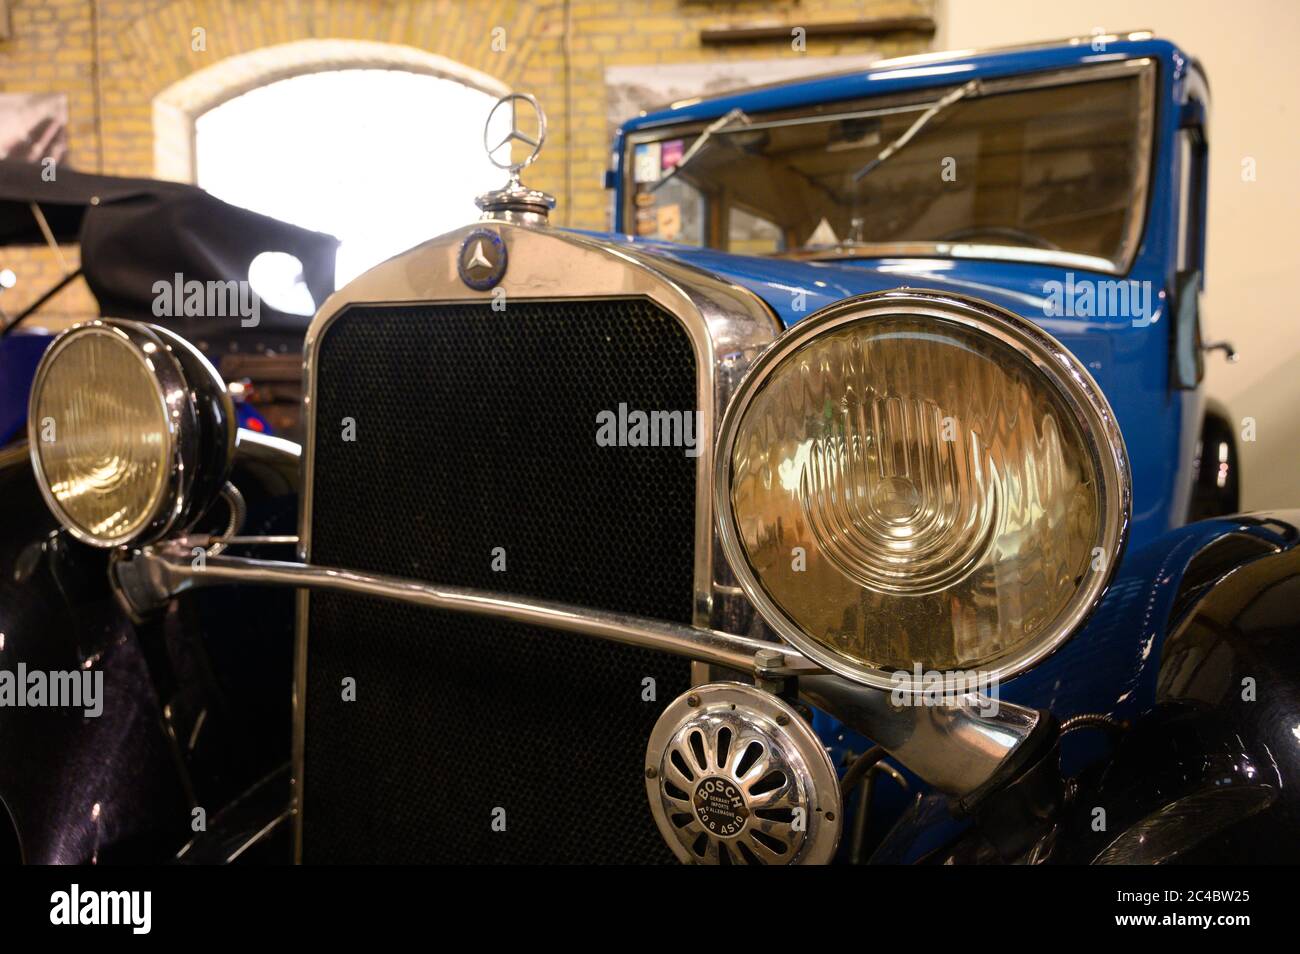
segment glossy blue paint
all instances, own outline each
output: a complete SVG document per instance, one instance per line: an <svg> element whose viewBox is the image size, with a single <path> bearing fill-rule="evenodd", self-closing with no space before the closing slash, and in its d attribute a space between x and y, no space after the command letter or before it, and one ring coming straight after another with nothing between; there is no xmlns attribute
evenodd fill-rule
<svg viewBox="0 0 1300 954"><path fill-rule="evenodd" d="M1135 327L1131 321L1075 317L1045 317L1044 285L1066 278L1062 270L1039 265L926 259L881 259L829 264L796 262L742 256L620 236L602 236L704 269L751 290L766 301L788 326L845 297L901 287L936 289L978 297L1036 323L1059 339L1088 369L1110 401L1126 439L1134 478L1134 517L1131 543L1138 548L1184 522L1191 483L1190 465L1199 421L1199 397L1168 389L1168 329L1165 292L1153 281L1154 318L1147 327Z"/></svg>
<svg viewBox="0 0 1300 954"><path fill-rule="evenodd" d="M1201 422L1203 398L1200 392L1169 388L1169 302L1174 289L1179 223L1176 138L1195 67L1189 57L1167 40L1149 39L1108 42L1104 51L1094 51L1087 42L1025 50L923 57L879 64L873 69L788 83L684 104L625 122L614 147L616 163L621 163L623 139L632 132L682 122L714 119L737 107L751 114L950 84L976 77L988 79L1145 57L1157 61L1155 142L1147 211L1142 238L1132 268L1124 277L1041 265L967 259L881 258L814 263L737 255L624 235L604 236L717 274L760 295L788 326L847 296L905 286L953 291L981 298L1035 322L1058 338L1086 365L1113 406L1127 442L1134 478L1134 508L1131 547L1141 548L1184 522L1191 489L1190 467ZM1149 323L1140 327L1127 320L1047 317L1046 298L1054 282L1063 284L1073 278L1103 280L1118 278L1149 284L1154 308ZM621 217L621 192L614 206Z"/></svg>
<svg viewBox="0 0 1300 954"><path fill-rule="evenodd" d="M614 180L617 189L615 231L625 232L628 226L623 220L622 195L624 143L628 134L677 124L713 120L738 107L750 115L867 97L948 86L974 79L990 79L1147 57L1157 60L1160 68L1160 96L1163 103L1184 103L1188 71L1195 66L1189 57L1171 42L1161 39L1109 41L1103 50L1093 50L1088 41L1029 49L981 52L957 51L881 62L869 69L806 79L699 100L690 100L628 120L618 130L613 148ZM1171 125L1177 125L1179 110L1164 109L1157 136L1163 143Z"/></svg>
<svg viewBox="0 0 1300 954"><path fill-rule="evenodd" d="M624 141L630 133L679 123L713 120L738 107L749 115L951 84L977 77L994 78L1134 58L1151 58L1158 63L1152 168L1142 238L1129 273L1120 277L1076 270L1075 277L1098 280L1121 278L1150 284L1153 308L1149 321L1054 316L1046 301L1054 283L1065 283L1072 277L1061 267L988 260L929 258L880 258L814 263L735 255L624 235L603 236L716 274L761 296L787 327L846 297L901 287L927 288L979 297L1038 324L1062 342L1089 369L1112 405L1125 438L1133 474L1133 521L1127 550L1110 589L1085 629L1045 663L1001 688L1003 699L1048 710L1061 719L1083 712L1103 712L1129 718L1151 707L1162 641L1177 588L1190 559L1206 544L1245 525L1222 519L1184 526L1191 486L1191 465L1203 411L1201 393L1170 387L1170 305L1175 279L1180 221L1177 134L1191 92L1204 82L1193 62L1173 43L1151 39L1109 43L1103 52L1085 43L1036 49L932 57L682 104L628 121L615 143L616 231L625 232L622 197ZM869 742L819 712L816 727L836 758L862 750ZM1063 768L1071 775L1101 753L1086 733L1065 741ZM950 835L935 821L936 839Z"/></svg>
<svg viewBox="0 0 1300 954"><path fill-rule="evenodd" d="M0 337L0 447L25 436L28 396L37 365L54 336L38 331L29 333L20 328L8 335Z"/></svg>

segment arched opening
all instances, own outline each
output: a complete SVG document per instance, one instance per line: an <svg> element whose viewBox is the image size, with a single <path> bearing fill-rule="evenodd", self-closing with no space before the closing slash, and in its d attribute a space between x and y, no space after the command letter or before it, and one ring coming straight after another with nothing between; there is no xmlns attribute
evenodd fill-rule
<svg viewBox="0 0 1300 954"><path fill-rule="evenodd" d="M251 90L197 117L195 143L197 184L221 199L298 225L333 234L341 240L335 272L340 286L383 259L477 217L472 197L498 184L504 175L489 163L482 147L482 125L496 97L442 77L395 70L349 69L300 75Z"/></svg>
<svg viewBox="0 0 1300 954"><path fill-rule="evenodd" d="M340 286L383 259L477 217L473 196L501 184L504 175L489 163L482 146L482 126L492 105L508 88L489 76L414 48L360 41L312 40L269 47L224 60L175 84L155 100L156 173L194 182L223 200L340 238L336 282Z"/></svg>

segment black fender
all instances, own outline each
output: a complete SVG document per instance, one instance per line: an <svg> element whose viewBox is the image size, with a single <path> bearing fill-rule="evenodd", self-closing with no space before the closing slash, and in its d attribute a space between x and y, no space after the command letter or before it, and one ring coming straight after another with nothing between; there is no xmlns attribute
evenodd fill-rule
<svg viewBox="0 0 1300 954"><path fill-rule="evenodd" d="M1125 732L1112 761L1099 776L1094 791L1081 790L1076 801L1086 823L1079 847L1100 863L1295 863L1300 852L1300 549L1289 549L1243 563L1207 587L1172 628L1164 643L1157 677L1155 706ZM1093 832L1095 807L1106 810L1106 832Z"/></svg>
<svg viewBox="0 0 1300 954"><path fill-rule="evenodd" d="M1300 512L1240 516L1184 528L1180 540L1202 540L1191 559L1175 565L1161 559L1142 585L1160 614L1149 628L1135 619L1132 636L1144 640L1151 665L1129 690L1142 698L1139 708L1120 723L1094 718L1069 727L1061 746L1087 744L1103 753L1066 783L1066 800L1049 816L1025 814L1020 828L1036 827L1042 833L1017 856L1022 861L1077 864L1102 863L1295 863L1300 842ZM871 860L881 862L971 863L1012 860L977 818L963 818L940 794L920 793ZM1172 536L1165 548L1173 553L1178 543ZM1153 594L1170 589L1167 601Z"/></svg>
<svg viewBox="0 0 1300 954"><path fill-rule="evenodd" d="M62 532L42 500L28 458L26 444L0 451L0 669L16 673L21 663L30 671L90 671L103 674L102 713L89 719L78 709L0 705L0 803L0 825L12 824L23 861L42 864L140 860L159 856L185 826L187 806L163 729L162 713L137 631L118 606L108 583L106 552L83 545Z"/></svg>
<svg viewBox="0 0 1300 954"><path fill-rule="evenodd" d="M103 712L90 719L81 710L0 705L0 852L16 842L22 859L32 864L169 860L193 835L194 808L208 818L289 758L293 593L268 588L187 594L151 620L134 621L121 609L108 578L109 552L79 543L60 528L41 498L24 443L0 451L0 670L89 671L103 674ZM296 446L243 433L231 478L248 503L244 534L293 534L299 476ZM205 530L217 529L225 514L214 514Z"/></svg>

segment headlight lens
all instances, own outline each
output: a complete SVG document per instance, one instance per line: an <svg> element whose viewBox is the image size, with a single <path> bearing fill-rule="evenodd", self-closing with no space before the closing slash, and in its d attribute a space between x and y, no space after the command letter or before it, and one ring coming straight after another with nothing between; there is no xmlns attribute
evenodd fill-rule
<svg viewBox="0 0 1300 954"><path fill-rule="evenodd" d="M227 473L234 440L233 411L221 380L202 356L170 332L138 323L98 321L66 331L47 351L35 376L29 407L29 445L34 468L47 503L61 523L77 538L99 547L151 541L204 510Z"/></svg>
<svg viewBox="0 0 1300 954"><path fill-rule="evenodd" d="M894 670L977 670L1005 678L1035 662L1071 634L1102 592L1120 552L1128 519L1128 463L1110 410L1083 368L1055 341L1029 323L976 302L928 294L889 293L840 304L796 327L759 360L729 410L723 430L718 504L724 547L750 595L773 627L831 670L886 686Z"/></svg>

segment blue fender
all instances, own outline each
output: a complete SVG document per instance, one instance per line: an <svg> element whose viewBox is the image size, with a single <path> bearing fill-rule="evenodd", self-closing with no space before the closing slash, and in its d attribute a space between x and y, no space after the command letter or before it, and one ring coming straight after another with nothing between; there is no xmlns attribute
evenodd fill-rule
<svg viewBox="0 0 1300 954"><path fill-rule="evenodd" d="M1118 741L1101 731L1081 731L1062 738L1061 773L1074 780L1073 797L1040 860L1150 862L1201 852L1201 860L1260 859L1300 833L1300 575L1300 513L1247 515L1203 521L1182 527L1127 555L1100 606L1079 635L1041 666L1002 687L1002 699L1051 711L1058 720L1085 713L1107 714L1126 727ZM987 846L949 808L946 798L924 790L913 798L872 858L873 862L988 861ZM1253 689L1255 700L1242 699L1246 688Z"/></svg>

